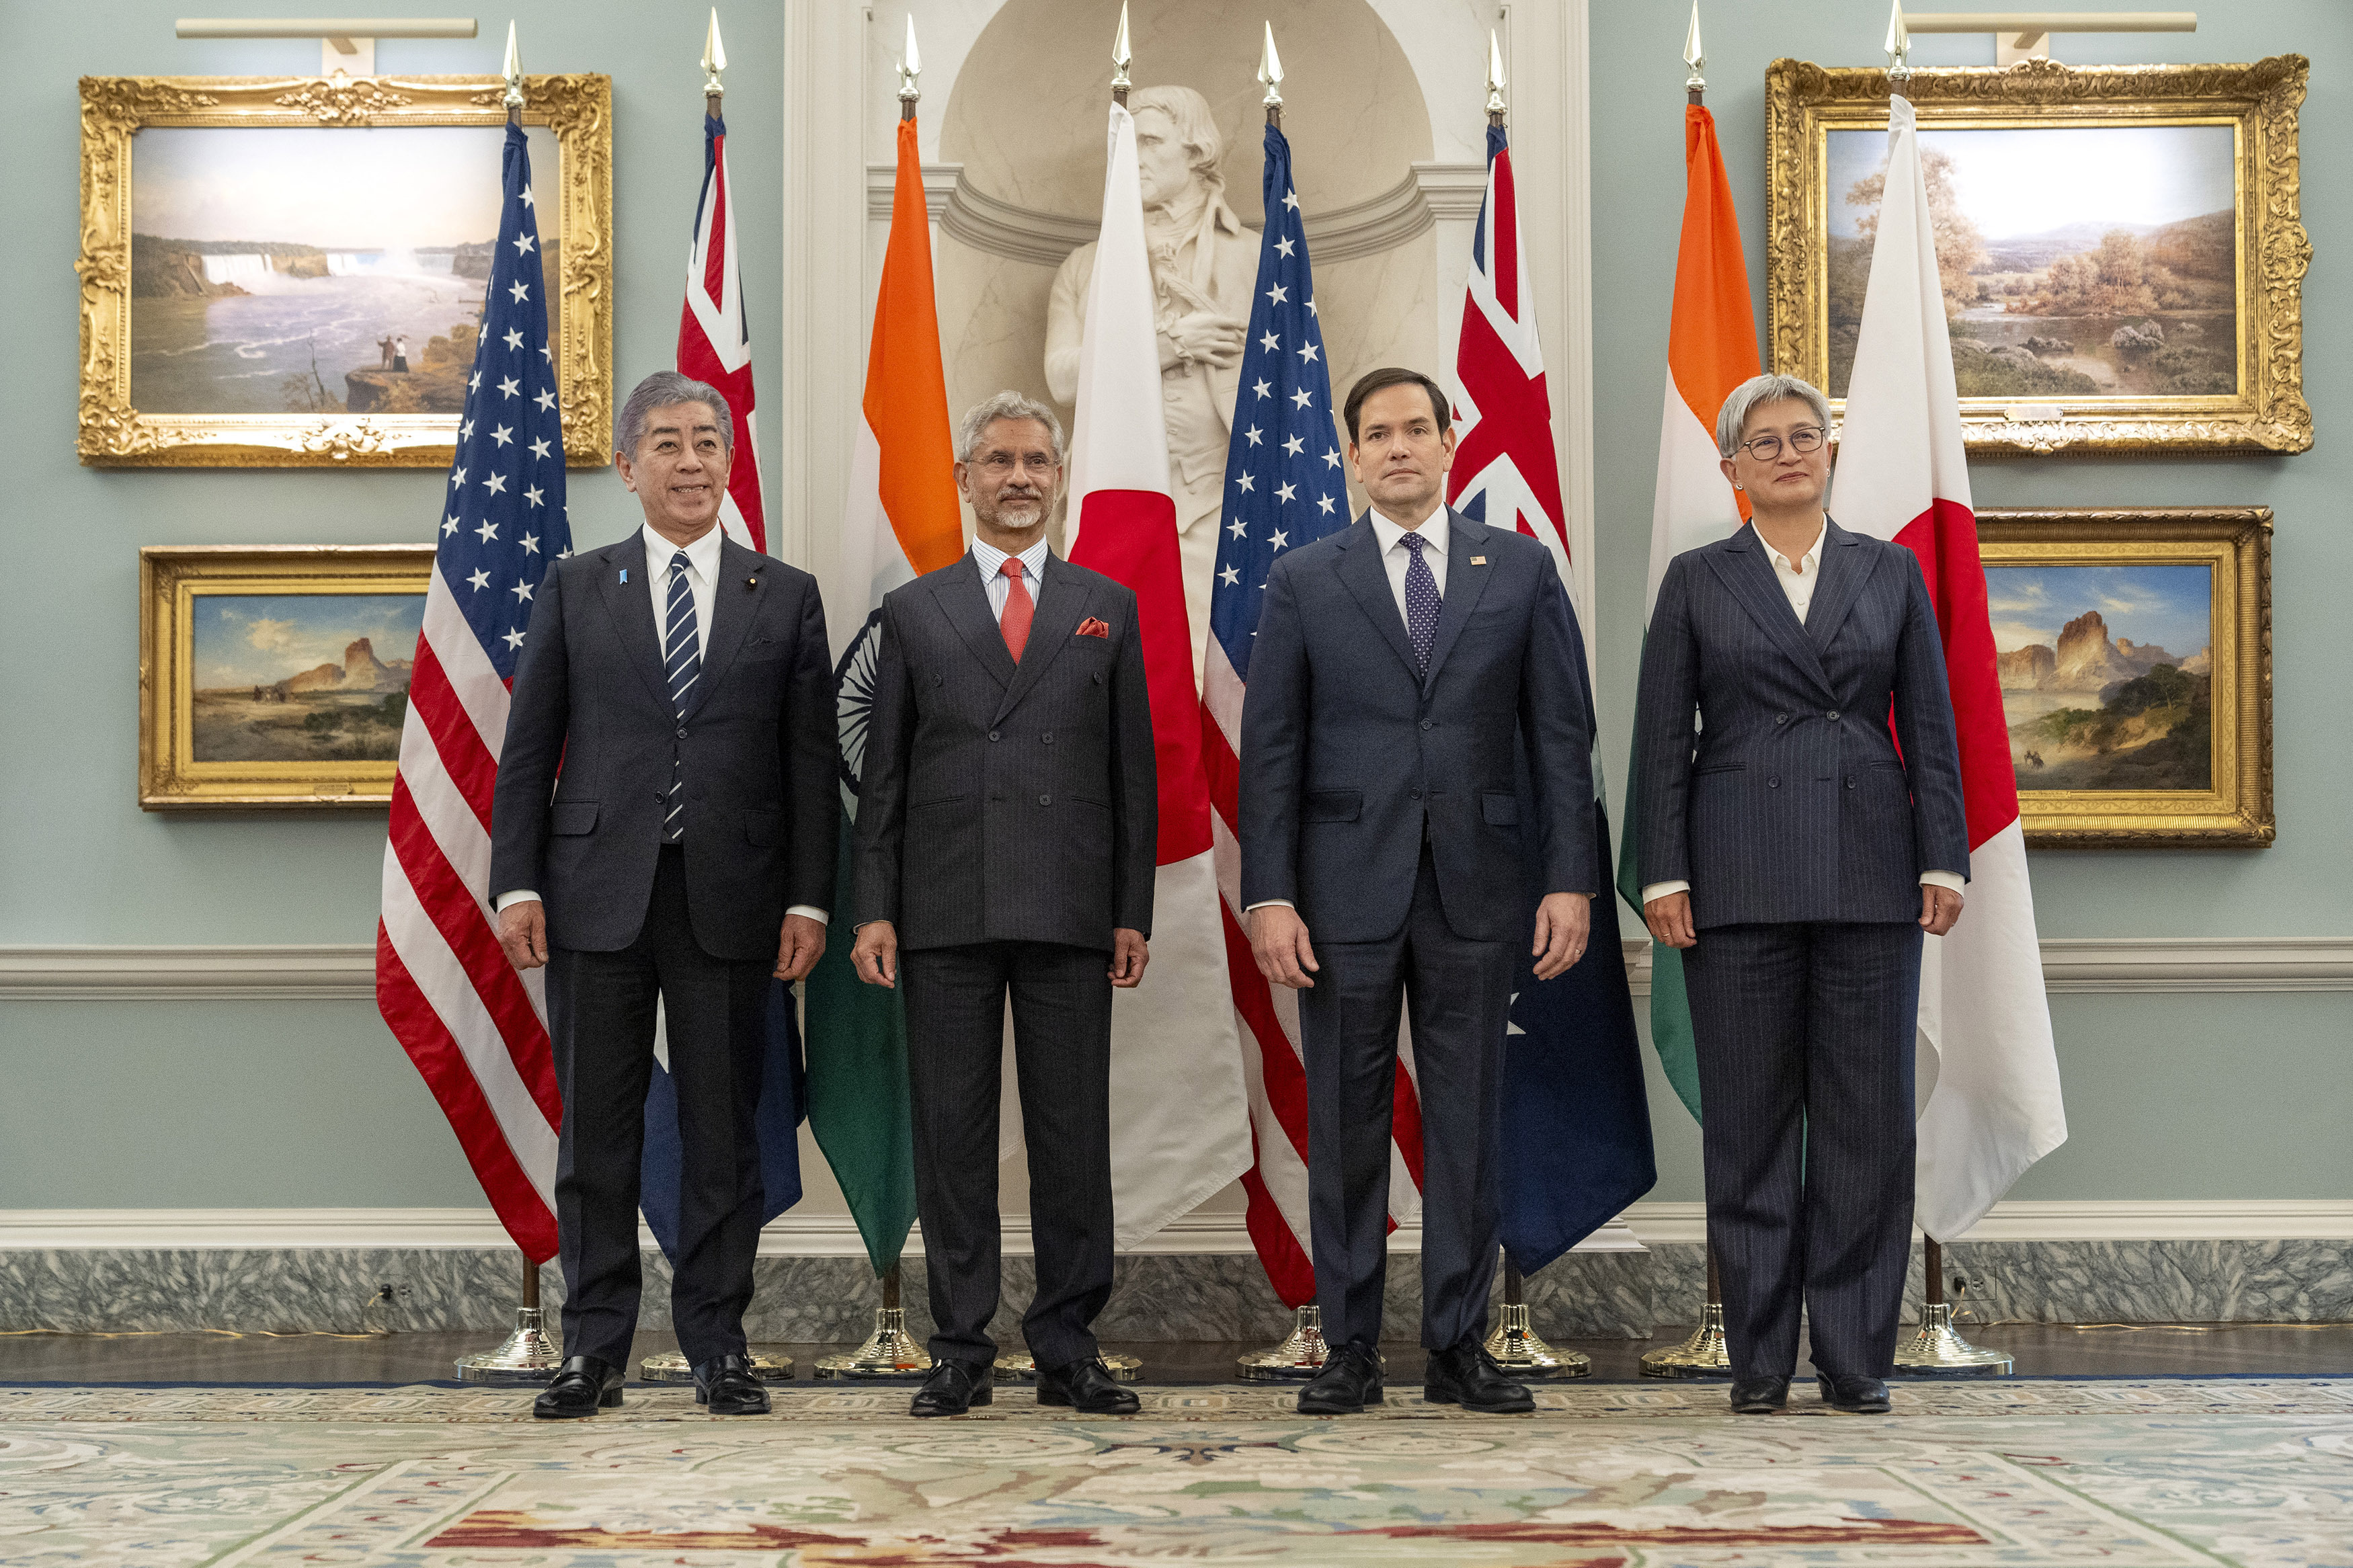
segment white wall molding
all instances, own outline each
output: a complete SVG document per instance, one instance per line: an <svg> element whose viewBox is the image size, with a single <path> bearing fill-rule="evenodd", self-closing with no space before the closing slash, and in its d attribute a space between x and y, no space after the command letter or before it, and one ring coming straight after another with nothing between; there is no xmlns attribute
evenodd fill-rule
<svg viewBox="0 0 2353 1568"><path fill-rule="evenodd" d="M54 945L0 946L0 1001L365 1000L374 998L375 948L370 944L231 946ZM2227 939L2051 939L2042 942L2046 985L2052 994L2301 993L2353 991L2353 938ZM1651 955L1647 942L1625 942L1625 958L1635 994L1648 995Z"/></svg>
<svg viewBox="0 0 2353 1568"><path fill-rule="evenodd" d="M0 1210L0 1251L79 1250L503 1249L512 1245L488 1208L106 1209ZM2353 1199L2004 1202L1963 1239L1969 1241L2033 1242L2353 1239ZM1578 1247L1581 1252L1638 1252L1650 1245L1699 1242L1704 1236L1704 1206L1696 1202L1640 1202ZM787 1213L765 1228L760 1251L768 1256L856 1257L864 1251L850 1216L839 1213ZM1245 1254L1251 1250L1243 1214L1196 1212L1130 1251L1151 1255ZM1027 1216L1007 1215L1004 1221L1005 1250L1022 1256L1032 1250ZM1391 1236L1391 1250L1419 1251L1419 1227L1408 1225ZM907 1251L921 1256L920 1227Z"/></svg>

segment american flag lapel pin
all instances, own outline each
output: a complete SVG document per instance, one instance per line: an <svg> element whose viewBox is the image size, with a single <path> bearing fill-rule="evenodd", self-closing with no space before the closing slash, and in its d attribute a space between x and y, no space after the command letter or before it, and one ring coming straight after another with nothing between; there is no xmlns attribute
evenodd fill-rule
<svg viewBox="0 0 2353 1568"><path fill-rule="evenodd" d="M1482 555L1476 555L1470 558L1470 564L1482 566L1487 564L1487 558Z"/></svg>

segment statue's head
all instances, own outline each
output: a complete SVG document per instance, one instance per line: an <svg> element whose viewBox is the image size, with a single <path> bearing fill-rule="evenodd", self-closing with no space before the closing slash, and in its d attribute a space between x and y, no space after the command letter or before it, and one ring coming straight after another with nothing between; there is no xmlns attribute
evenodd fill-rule
<svg viewBox="0 0 2353 1568"><path fill-rule="evenodd" d="M1139 89L1131 93L1128 104L1135 121L1143 201L1148 208L1174 201L1190 184L1198 184L1214 194L1223 190L1219 166L1223 141L1205 97L1196 89L1182 86L1156 86Z"/></svg>

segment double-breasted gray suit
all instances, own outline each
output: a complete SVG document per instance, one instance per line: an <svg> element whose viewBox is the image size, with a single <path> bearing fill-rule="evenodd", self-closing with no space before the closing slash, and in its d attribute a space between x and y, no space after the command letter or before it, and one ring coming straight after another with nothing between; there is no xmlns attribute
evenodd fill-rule
<svg viewBox="0 0 2353 1568"><path fill-rule="evenodd" d="M1546 892L1599 893L1590 752L1574 612L1550 553L1536 541L1445 511L1447 580L1426 668L1418 662L1369 520L1276 558L1250 655L1243 711L1240 801L1243 904L1291 901L1304 921L1321 969L1299 1002L1309 1097L1311 1233L1318 1297L1328 1339L1377 1343L1380 1333L1392 1098L1400 1005L1409 1012L1422 1117L1424 1344L1440 1351L1483 1330L1496 1251L1496 1135L1510 987L1524 929L1525 836ZM1524 746L1535 784L1535 822L1521 822L1514 791L1515 749Z"/></svg>
<svg viewBox="0 0 2353 1568"><path fill-rule="evenodd" d="M658 994L665 1005L670 1066L678 1091L682 1170L672 1321L691 1364L744 1351L741 1317L750 1299L762 1200L755 1131L770 978L788 907L831 908L837 845L835 707L822 606L814 577L772 558L723 542L711 593L709 641L683 714L671 702L647 576L670 563L650 563L641 530L620 542L555 563L540 585L518 665L494 795L491 891L541 893L549 931L549 1026L565 1107L556 1187L567 1352L626 1363L638 1302L638 1185ZM674 775L684 797L681 839L662 842Z"/></svg>
<svg viewBox="0 0 2353 1568"><path fill-rule="evenodd" d="M1683 953L1701 1081L1711 1239L1717 1252L1736 1376L1786 1376L1795 1364L1800 1304L1810 1316L1812 1362L1823 1373L1887 1375L1908 1257L1915 1152L1913 1092L1923 871L1968 875L1968 837L1941 637L1918 563L1908 549L1825 523L1815 587L1801 623L1753 528L1677 556L1662 580L1644 645L1634 766L1641 883L1687 881L1698 942Z"/></svg>
<svg viewBox="0 0 2353 1568"><path fill-rule="evenodd" d="M1023 1330L1039 1365L1055 1368L1096 1355L1091 1324L1110 1294L1113 1222L1109 1167L1110 955L1117 927L1149 935L1156 864L1157 789L1149 699L1134 592L1108 577L1048 554L1022 658L1013 660L971 554L885 597L856 826L854 920L894 922L906 1012L918 1206L923 1227L934 1359L992 1362L997 1352L989 1331L1000 1292L997 1124L1005 1010L1009 994L1030 1174L1038 1285Z"/></svg>

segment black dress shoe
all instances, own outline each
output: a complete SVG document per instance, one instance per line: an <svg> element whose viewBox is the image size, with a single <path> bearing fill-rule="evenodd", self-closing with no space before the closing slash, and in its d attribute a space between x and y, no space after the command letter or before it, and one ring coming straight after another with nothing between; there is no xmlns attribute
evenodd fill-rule
<svg viewBox="0 0 2353 1568"><path fill-rule="evenodd" d="M960 1415L972 1406L990 1405L993 1399L994 1370L992 1362L942 1360L935 1363L933 1371L911 1401L911 1415L921 1417Z"/></svg>
<svg viewBox="0 0 2353 1568"><path fill-rule="evenodd" d="M1839 1412L1852 1414L1884 1414L1890 1412L1891 1405L1888 1388L1883 1380L1858 1374L1820 1373L1818 1377L1823 1402Z"/></svg>
<svg viewBox="0 0 2353 1568"><path fill-rule="evenodd" d="M747 1355L736 1353L721 1356L694 1369L697 1405L707 1405L711 1414L722 1415L769 1414L772 1406L766 1386L755 1376Z"/></svg>
<svg viewBox="0 0 2353 1568"><path fill-rule="evenodd" d="M1730 1405L1735 1414L1763 1415L1778 1413L1785 1408L1790 1379L1786 1376L1765 1376L1734 1380L1730 1389Z"/></svg>
<svg viewBox="0 0 2353 1568"><path fill-rule="evenodd" d="M1137 1395L1113 1380L1098 1358L1087 1358L1053 1368L1039 1367L1036 1384L1036 1400L1040 1406L1068 1406L1084 1414L1125 1415L1136 1414L1141 1407Z"/></svg>
<svg viewBox="0 0 2353 1568"><path fill-rule="evenodd" d="M1302 1387L1296 1406L1301 1414L1323 1415L1362 1413L1366 1405L1384 1404L1383 1370L1378 1354L1368 1345L1356 1340L1330 1349L1322 1372Z"/></svg>
<svg viewBox="0 0 2353 1568"><path fill-rule="evenodd" d="M1472 1336L1430 1356L1426 1366L1424 1398L1430 1404L1452 1404L1475 1413L1517 1414L1533 1412L1535 1404L1527 1387L1509 1379L1478 1338Z"/></svg>
<svg viewBox="0 0 2353 1568"><path fill-rule="evenodd" d="M593 1416L599 1408L619 1407L623 1403L623 1371L596 1357L577 1354L564 1361L554 1380L533 1400L533 1416L542 1419L571 1419Z"/></svg>

